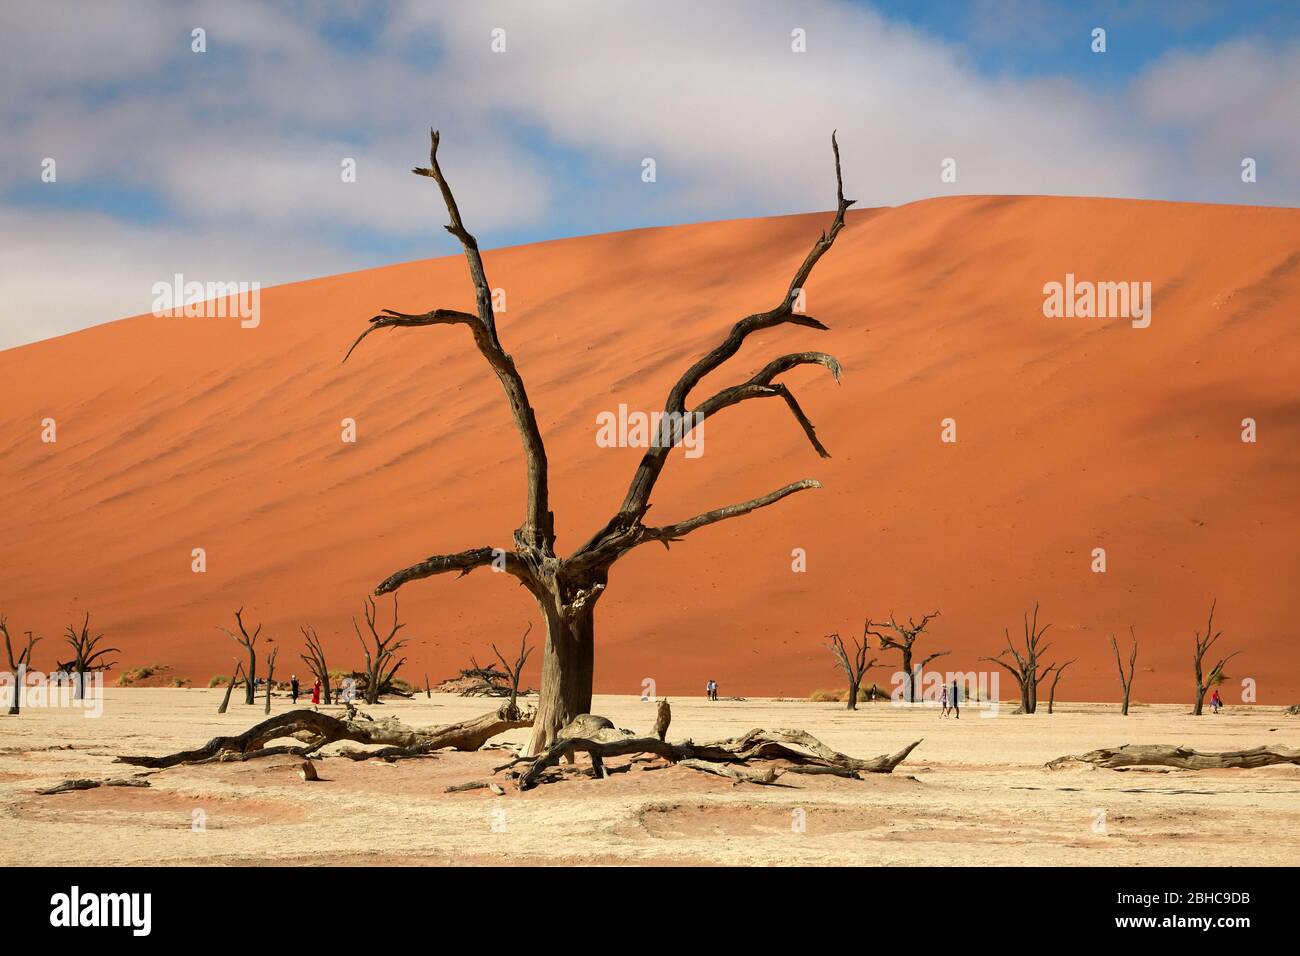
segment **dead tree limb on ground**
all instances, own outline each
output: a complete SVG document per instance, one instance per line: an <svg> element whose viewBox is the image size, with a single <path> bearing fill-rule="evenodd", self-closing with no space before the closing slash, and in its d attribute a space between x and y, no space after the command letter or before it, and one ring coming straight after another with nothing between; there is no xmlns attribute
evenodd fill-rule
<svg viewBox="0 0 1300 956"><path fill-rule="evenodd" d="M503 709L470 720L435 728L410 728L393 717L375 721L360 715L341 719L313 710L292 710L265 720L239 735L215 737L200 748L159 757L147 756L118 756L117 762L158 769L184 764L226 760L236 760L282 753L305 756L332 742L344 741L426 752L448 748L464 751L478 750L491 738L506 731L531 725L532 714L523 714L511 719ZM266 748L268 742L284 738L305 739L305 747Z"/></svg>
<svg viewBox="0 0 1300 956"><path fill-rule="evenodd" d="M0 612L0 634L3 634L7 654L9 670L13 677L12 698L7 711L8 715L19 715L24 691L26 671L30 667L34 645L40 641L42 637L34 637L31 631L25 632L26 646L15 656L13 643L8 629L6 617Z"/></svg>
<svg viewBox="0 0 1300 956"><path fill-rule="evenodd" d="M906 684L906 700L913 704L917 700L916 676L924 672L925 666L933 660L950 652L946 651L935 652L924 658L914 671L913 665L914 643L921 636L929 622L941 613L937 611L924 615L919 623L909 617L906 625L899 624L892 613L887 621L877 623L868 618L864 625L864 633L877 637L881 650L897 649L900 653L902 669ZM877 629L888 627L893 633L888 633Z"/></svg>
<svg viewBox="0 0 1300 956"><path fill-rule="evenodd" d="M93 789L101 787L122 787L145 788L152 786L148 779L136 778L113 778L102 780L97 780L84 778L68 779L54 786L36 791L37 795L50 795L67 792Z"/></svg>
<svg viewBox="0 0 1300 956"><path fill-rule="evenodd" d="M253 633L249 634L242 619L242 607L235 612L239 635L224 627L218 627L239 644L244 647L248 655L248 665L245 670L245 705L255 704L257 663L256 644L263 626L259 623Z"/></svg>
<svg viewBox="0 0 1300 956"><path fill-rule="evenodd" d="M315 680L320 682L322 689L322 702L326 705L332 704L330 684L330 676L324 650L319 638L313 626L307 625L300 627L307 645L307 653L298 655L306 663Z"/></svg>
<svg viewBox="0 0 1300 956"><path fill-rule="evenodd" d="M354 616L352 622L365 657L366 671L365 702L372 705L377 703L381 692L391 692L392 680L398 668L407 661L405 657L395 660L397 652L406 645L406 638L397 639L397 634L406 625L399 622L397 597L394 593L393 608L393 622L386 635L382 636L377 627L377 606L373 598L366 596L363 609L370 636L370 644L363 636Z"/></svg>
<svg viewBox="0 0 1300 956"><path fill-rule="evenodd" d="M1132 644L1127 673L1124 666L1115 636L1110 634L1110 639L1115 656L1123 691L1122 715L1127 716L1129 712L1131 687L1133 680L1138 649L1138 643L1134 629L1130 625L1130 631Z"/></svg>
<svg viewBox="0 0 1300 956"><path fill-rule="evenodd" d="M982 657L978 659L997 664L1008 670L1016 681L1020 692L1020 705L1015 713L1032 714L1036 712L1038 682L1046 675L1039 662L1040 655L1046 652L1050 644L1042 645L1042 638L1051 625L1044 625L1042 629L1037 628L1038 603L1034 606L1032 623L1027 613L1024 617L1024 654L1020 652L1012 642L1007 628L1004 632L1008 648L995 657ZM1012 661L1005 660L1004 655L1010 653Z"/></svg>
<svg viewBox="0 0 1300 956"><path fill-rule="evenodd" d="M102 633L91 638L89 628L89 612L87 612L80 630L71 625L67 626L64 641L73 651L74 657L69 666L74 679L74 699L84 699L84 679L87 672L97 670L107 671L112 667L112 663L101 662L101 658L109 653L120 652L117 647L99 648L99 643L105 638Z"/></svg>
<svg viewBox="0 0 1300 956"><path fill-rule="evenodd" d="M869 650L870 620L864 624L864 633L860 642L854 637L852 653L849 651L841 637L836 632L828 636L828 646L834 656L837 665L846 675L848 682L848 698L847 709L856 711L859 688L864 676L877 662L877 658L867 659Z"/></svg>
<svg viewBox="0 0 1300 956"><path fill-rule="evenodd" d="M1213 617L1217 602L1217 597L1212 603L1204 635L1197 631L1195 637L1194 669L1196 685L1196 695L1194 700L1193 715L1199 716L1203 714L1203 704L1205 695L1211 686L1221 682L1226 663L1240 652L1234 652L1219 660L1211 670L1208 677L1203 677L1203 658L1222 635L1222 631L1214 632Z"/></svg>
<svg viewBox="0 0 1300 956"><path fill-rule="evenodd" d="M1214 753L1203 752L1180 746L1157 744L1127 744L1117 748L1100 749L1080 755L1066 755L1050 761L1046 766L1054 770L1071 763L1085 763L1109 769L1123 769L1142 766L1162 766L1188 770L1234 768L1251 769L1278 764L1300 764L1300 748L1290 748L1278 745L1258 747L1246 750Z"/></svg>
<svg viewBox="0 0 1300 956"><path fill-rule="evenodd" d="M537 785L546 771L556 766L560 761L581 752L590 756L598 776L604 775L601 771L604 760L610 757L649 753L676 763L686 760L699 760L713 763L744 764L754 760L782 760L798 765L836 767L859 777L865 773L890 773L921 741L916 741L894 754L863 760L838 753L804 731L755 729L739 737L713 743L696 744L690 741L670 744L655 737L624 736L601 740L579 737L560 739L542 754L532 758L519 758L502 768L511 770L519 789L525 790Z"/></svg>
<svg viewBox="0 0 1300 956"><path fill-rule="evenodd" d="M467 229L439 161L440 135L432 129L429 165L412 171L437 183L450 220L446 228L461 243L476 297L474 312L439 307L415 314L386 309L374 316L349 349L343 361L373 332L384 329L464 325L506 396L526 461L527 490L523 521L513 534L513 548L484 546L452 554L436 554L391 574L377 585L375 594L392 593L408 582L453 572L462 575L478 568L493 567L516 577L535 599L546 625L538 714L526 751L540 754L575 716L591 711L594 664L594 614L615 562L639 546L657 541L667 546L696 530L757 511L800 492L821 487L813 478L793 482L758 498L720 507L672 524L654 527L644 523L654 489L672 450L683 443L707 417L752 399L779 399L787 407L814 450L823 457L830 456L791 389L780 377L802 366L821 366L839 380L842 367L832 355L808 351L779 356L748 378L688 407L696 386L738 353L751 335L787 325L825 331L826 324L795 309L815 267L841 231L853 200L845 200L838 142L832 134L837 194L836 215L794 272L781 300L770 309L741 318L718 345L695 361L669 390L660 421L667 425L642 457L618 511L584 544L567 556L556 555L555 517L550 509L548 459L540 428L520 371L498 337L492 291L476 239Z"/></svg>

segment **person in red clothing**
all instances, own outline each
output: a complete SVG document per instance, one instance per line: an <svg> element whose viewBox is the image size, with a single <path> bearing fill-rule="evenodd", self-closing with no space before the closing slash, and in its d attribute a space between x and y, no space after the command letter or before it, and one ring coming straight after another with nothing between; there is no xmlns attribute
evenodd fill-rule
<svg viewBox="0 0 1300 956"><path fill-rule="evenodd" d="M1217 714L1222 706L1222 700L1218 690L1216 687L1212 695L1210 703L1211 709L1213 714Z"/></svg>
<svg viewBox="0 0 1300 956"><path fill-rule="evenodd" d="M321 682L318 677L314 683L312 694L312 701L313 705L319 705L321 696L321 691L322 687Z"/></svg>

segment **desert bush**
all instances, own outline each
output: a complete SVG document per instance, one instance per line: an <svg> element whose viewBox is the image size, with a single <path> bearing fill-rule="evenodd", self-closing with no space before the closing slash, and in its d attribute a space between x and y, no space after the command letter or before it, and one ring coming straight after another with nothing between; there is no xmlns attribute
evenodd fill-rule
<svg viewBox="0 0 1300 956"><path fill-rule="evenodd" d="M210 688L224 686L229 680L229 675L212 675L207 686Z"/></svg>
<svg viewBox="0 0 1300 956"><path fill-rule="evenodd" d="M148 678L168 669L166 665L152 664L128 670L122 673L119 677L117 683L119 687L131 687L137 682Z"/></svg>

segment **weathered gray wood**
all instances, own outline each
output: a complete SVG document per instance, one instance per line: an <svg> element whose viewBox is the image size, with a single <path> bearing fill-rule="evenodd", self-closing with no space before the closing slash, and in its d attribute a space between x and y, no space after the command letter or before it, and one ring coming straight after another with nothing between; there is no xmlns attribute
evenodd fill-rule
<svg viewBox="0 0 1300 956"><path fill-rule="evenodd" d="M410 728L393 717L377 721L359 716L339 719L315 710L292 710L265 720L239 735L216 737L201 747L164 756L119 756L116 761L154 769L227 758L241 759L274 751L302 756L329 743L342 740L371 745L386 745L404 752L403 757L448 748L464 751L478 750L492 737L509 730L531 725L531 715L508 716L503 709L473 719L435 728ZM314 742L306 748L265 748L268 741L308 733Z"/></svg>
<svg viewBox="0 0 1300 956"><path fill-rule="evenodd" d="M1249 769L1278 764L1300 764L1300 749L1276 745L1229 752L1203 752L1180 746L1157 744L1127 744L1117 748L1099 749L1080 755L1066 755L1050 761L1047 766L1053 770L1071 763L1085 763L1109 769L1122 769L1130 767L1159 766L1190 770L1233 768Z"/></svg>

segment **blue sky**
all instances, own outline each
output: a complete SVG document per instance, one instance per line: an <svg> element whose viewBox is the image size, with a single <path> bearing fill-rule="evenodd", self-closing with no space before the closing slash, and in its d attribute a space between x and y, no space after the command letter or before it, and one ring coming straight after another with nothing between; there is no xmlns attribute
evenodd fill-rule
<svg viewBox="0 0 1300 956"><path fill-rule="evenodd" d="M428 126L444 131L443 159L470 227L486 247L643 226L825 209L829 204L826 136L839 128L849 194L869 206L966 193L1045 193L1295 206L1300 202L1300 3L1055 3L1044 0L709 2L343 3L55 1L39 5L0 3L0 226L10 238L0 268L7 295L0 318L0 348L149 310L151 284L178 271L201 280L283 282L455 251L430 196L406 171L426 158ZM1258 181L1243 184L1239 165L1246 156L1257 161ZM1091 51L1093 28L1106 29L1106 52ZM339 168L355 159L357 182L343 183ZM955 161L956 183L939 177L945 159ZM195 28L205 30L206 51L191 49ZM641 179L647 157L657 163L654 183ZM493 29L505 30L505 50L492 51ZM40 175L48 159L56 163L53 183ZM796 29L807 39L802 53L791 46Z"/></svg>

